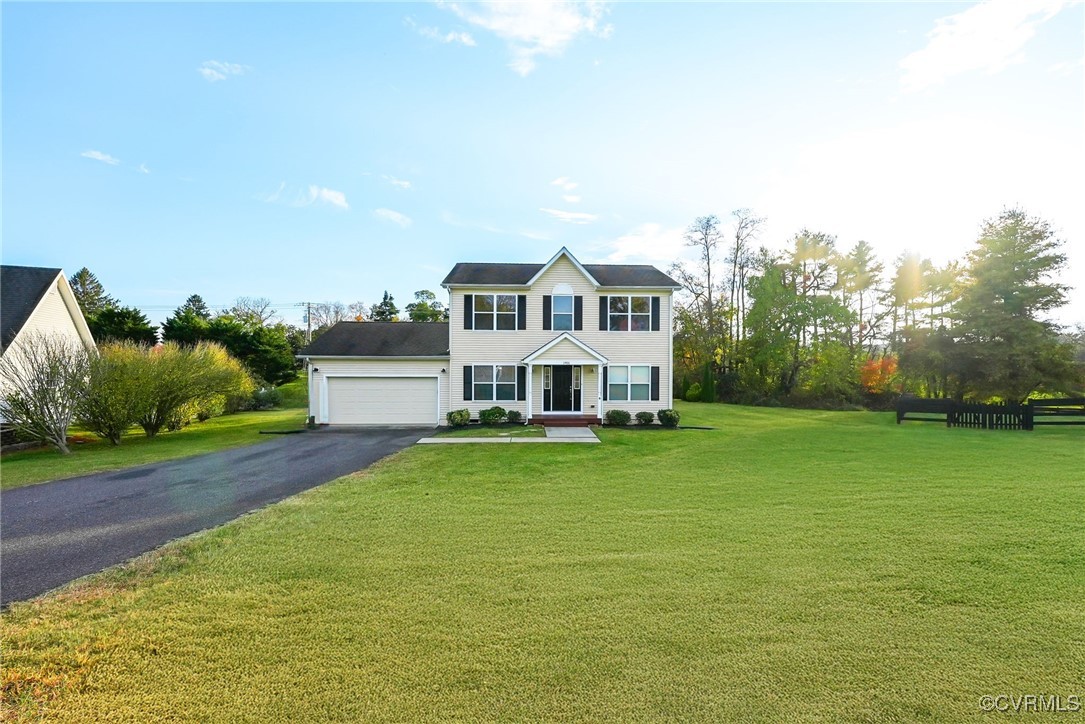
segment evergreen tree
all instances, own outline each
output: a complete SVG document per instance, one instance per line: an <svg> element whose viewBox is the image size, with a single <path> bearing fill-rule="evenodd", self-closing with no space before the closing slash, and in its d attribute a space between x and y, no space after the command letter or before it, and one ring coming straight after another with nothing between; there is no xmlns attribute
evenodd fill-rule
<svg viewBox="0 0 1085 724"><path fill-rule="evenodd" d="M1061 340L1059 328L1043 316L1066 303L1066 287L1052 280L1065 267L1066 257L1049 223L1017 209L1006 209L996 218L985 221L977 245L968 255L964 284L951 316L956 323L953 330L957 343L953 348L953 367L962 376L958 392L982 398L994 396L1013 401L1022 401L1035 391L1064 392L1080 384L1080 372L1074 367L1072 346Z"/></svg>
<svg viewBox="0 0 1085 724"><path fill-rule="evenodd" d="M378 304L373 306L371 310L371 321L382 321L389 322L398 321L398 309L394 303L394 298L385 290L382 301Z"/></svg>
<svg viewBox="0 0 1085 724"><path fill-rule="evenodd" d="M101 310L96 314L87 319L88 325L96 341L103 342L108 340L117 341L130 341L142 344L154 345L158 341L156 328L152 326L147 318L139 309L132 307L113 307Z"/></svg>
<svg viewBox="0 0 1085 724"><path fill-rule="evenodd" d="M84 316L88 319L103 310L117 307L117 301L106 294L103 286L95 275L88 268L82 267L69 278L69 283L76 299Z"/></svg>
<svg viewBox="0 0 1085 724"><path fill-rule="evenodd" d="M192 294L178 310L175 314L185 311L189 311L201 318L208 321L211 317L211 312L199 294Z"/></svg>

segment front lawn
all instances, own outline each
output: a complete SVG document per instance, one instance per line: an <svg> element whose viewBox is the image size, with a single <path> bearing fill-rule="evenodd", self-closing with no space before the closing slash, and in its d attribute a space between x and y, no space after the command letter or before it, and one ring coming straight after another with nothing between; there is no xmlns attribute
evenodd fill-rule
<svg viewBox="0 0 1085 724"><path fill-rule="evenodd" d="M682 423L716 430L651 431L598 429L603 445L415 446L374 467L76 584L43 600L11 606L2 623L5 705L31 715L41 706L60 719L77 721L166 719L276 721L466 720L953 721L977 717L983 695L1085 695L1085 488L1081 429L993 432L919 424L896 426L891 414L823 412L685 404Z"/></svg>
<svg viewBox="0 0 1085 724"><path fill-rule="evenodd" d="M259 435L259 431L280 431L301 428L305 420L304 410L288 409L232 414L194 423L178 432L163 432L154 438L147 438L139 428L132 428L117 447L90 434L79 434L86 441L72 446L72 454L64 456L52 449L39 449L5 454L0 461L0 488L5 490L29 484L173 459L266 441L271 438Z"/></svg>

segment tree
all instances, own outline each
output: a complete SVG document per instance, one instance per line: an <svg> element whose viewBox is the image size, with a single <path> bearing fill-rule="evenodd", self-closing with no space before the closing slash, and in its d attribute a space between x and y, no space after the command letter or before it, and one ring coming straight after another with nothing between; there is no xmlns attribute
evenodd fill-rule
<svg viewBox="0 0 1085 724"><path fill-rule="evenodd" d="M199 308L186 302L183 306L177 309L172 316L168 317L162 325L162 340L176 342L182 344L193 345L202 340L208 339L208 331L210 323L210 314L204 316L200 312Z"/></svg>
<svg viewBox="0 0 1085 724"><path fill-rule="evenodd" d="M208 321L212 315L210 310L207 306L202 298L199 294L193 294L188 297L183 305L174 313L177 314L183 312L190 312L196 316Z"/></svg>
<svg viewBox="0 0 1085 724"><path fill-rule="evenodd" d="M117 301L106 294L103 286L95 275L88 268L82 267L69 278L69 283L84 317L89 318L106 309L117 307Z"/></svg>
<svg viewBox="0 0 1085 724"><path fill-rule="evenodd" d="M140 343L153 345L158 341L156 328L152 326L147 318L139 309L132 307L117 307L104 309L86 320L94 337L98 341L122 341L126 340Z"/></svg>
<svg viewBox="0 0 1085 724"><path fill-rule="evenodd" d="M0 358L0 414L5 422L32 439L51 445L63 454L68 454L67 432L86 387L89 357L85 348L77 342L65 336L40 332L28 332L5 350Z"/></svg>
<svg viewBox="0 0 1085 724"><path fill-rule="evenodd" d="M277 310L271 308L271 303L267 298L259 297L240 297L235 300L235 305L226 312L242 323L252 327L262 327L275 318Z"/></svg>
<svg viewBox="0 0 1085 724"><path fill-rule="evenodd" d="M373 306L371 312L371 319L374 321L380 321L391 322L398 321L398 309L394 303L394 298L385 290L382 301L378 304Z"/></svg>
<svg viewBox="0 0 1085 724"><path fill-rule="evenodd" d="M137 420L141 418L152 403L148 391L153 388L154 381L149 378L148 347L128 341L99 346L99 354L89 360L87 389L78 406L76 418L83 427L108 440L114 446L119 444L122 436Z"/></svg>
<svg viewBox="0 0 1085 724"><path fill-rule="evenodd" d="M1062 241L1056 237L1050 224L1019 209L1005 209L1000 215L983 223L977 244L968 256L960 296L950 316L956 323L953 330L957 343L954 347L955 367L963 373L962 390L980 398L995 396L1012 401L1022 401L1035 391L1061 392L1074 385L1076 376L1072 346L1060 339L1058 326L1042 317L1066 303L1066 287L1052 280L1066 265L1066 256L1061 251Z"/></svg>
<svg viewBox="0 0 1085 724"><path fill-rule="evenodd" d="M433 292L426 290L415 291L415 301L405 307L411 321L418 322L435 322L447 320L447 312L442 304L436 300L436 296Z"/></svg>
<svg viewBox="0 0 1085 724"><path fill-rule="evenodd" d="M253 327L229 314L215 316L208 324L204 339L221 344L228 352L239 360L261 381L276 387L297 377L295 359L287 336L288 330L286 325L278 324L268 327Z"/></svg>

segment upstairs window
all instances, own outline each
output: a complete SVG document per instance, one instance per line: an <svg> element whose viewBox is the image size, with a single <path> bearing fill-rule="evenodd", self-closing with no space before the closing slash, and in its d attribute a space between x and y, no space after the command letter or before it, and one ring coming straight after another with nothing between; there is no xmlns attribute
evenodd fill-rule
<svg viewBox="0 0 1085 724"><path fill-rule="evenodd" d="M518 300L517 295L499 294L474 294L473 299L473 328L477 330L517 330L517 320Z"/></svg>
<svg viewBox="0 0 1085 724"><path fill-rule="evenodd" d="M609 331L650 331L652 306L650 296L609 296Z"/></svg>
<svg viewBox="0 0 1085 724"><path fill-rule="evenodd" d="M552 297L552 329L556 331L572 331L574 328L574 299L573 295L556 295Z"/></svg>

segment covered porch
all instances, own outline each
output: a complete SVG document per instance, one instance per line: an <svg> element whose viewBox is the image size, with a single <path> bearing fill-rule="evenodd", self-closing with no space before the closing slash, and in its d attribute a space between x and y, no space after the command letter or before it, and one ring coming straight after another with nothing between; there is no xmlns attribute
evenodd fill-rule
<svg viewBox="0 0 1085 724"><path fill-rule="evenodd" d="M569 333L563 333L525 357L522 362L527 368L527 418L529 423L552 427L584 426L601 423L603 416L603 370L608 363L608 359Z"/></svg>

